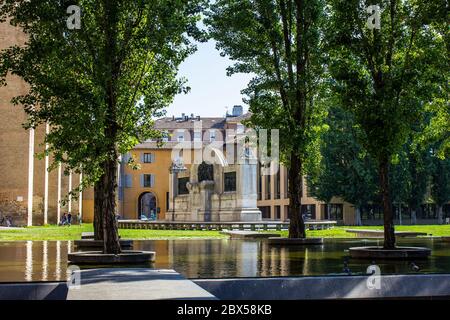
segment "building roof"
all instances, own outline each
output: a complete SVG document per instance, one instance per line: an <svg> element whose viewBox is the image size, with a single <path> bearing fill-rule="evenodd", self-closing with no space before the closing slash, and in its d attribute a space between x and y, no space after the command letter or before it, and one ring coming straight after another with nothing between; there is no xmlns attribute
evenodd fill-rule
<svg viewBox="0 0 450 320"><path fill-rule="evenodd" d="M240 116L214 117L189 117L184 119L182 118L166 117L159 119L155 121L155 129L165 130L188 129L194 129L194 125L201 121L202 123L202 129L225 129L226 123L238 123L248 118L252 115L249 112Z"/></svg>
<svg viewBox="0 0 450 320"><path fill-rule="evenodd" d="M199 120L196 118L189 118L186 120L179 118L164 117L155 121L155 129L165 130L188 129L194 129L194 125L199 123L201 121L203 129L224 129L226 123L225 118L219 117L204 117Z"/></svg>

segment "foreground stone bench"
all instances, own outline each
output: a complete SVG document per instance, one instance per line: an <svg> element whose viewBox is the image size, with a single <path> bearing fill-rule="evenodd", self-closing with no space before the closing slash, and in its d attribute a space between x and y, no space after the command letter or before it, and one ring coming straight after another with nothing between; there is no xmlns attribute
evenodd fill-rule
<svg viewBox="0 0 450 320"><path fill-rule="evenodd" d="M67 300L146 300L177 299L216 300L216 297L194 283L173 270L155 269L133 268L122 269L116 268L110 268L106 269L90 269L77 271L81 284L79 289L68 290Z"/></svg>
<svg viewBox="0 0 450 320"><path fill-rule="evenodd" d="M359 229L345 229L346 232L356 234L357 237L362 238L383 238L384 236L384 231L382 230ZM398 237L412 237L423 236L427 236L428 234L424 232L423 232L401 231L396 231L395 234Z"/></svg>

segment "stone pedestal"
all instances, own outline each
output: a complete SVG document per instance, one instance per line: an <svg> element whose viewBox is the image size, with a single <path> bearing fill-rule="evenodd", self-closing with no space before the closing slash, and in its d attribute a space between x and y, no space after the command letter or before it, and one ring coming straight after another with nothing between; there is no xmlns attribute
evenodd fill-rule
<svg viewBox="0 0 450 320"><path fill-rule="evenodd" d="M248 160L247 163L237 165L237 208L240 212L238 217L240 221L261 221L262 217L261 212L257 206L257 167L256 163L250 163Z"/></svg>

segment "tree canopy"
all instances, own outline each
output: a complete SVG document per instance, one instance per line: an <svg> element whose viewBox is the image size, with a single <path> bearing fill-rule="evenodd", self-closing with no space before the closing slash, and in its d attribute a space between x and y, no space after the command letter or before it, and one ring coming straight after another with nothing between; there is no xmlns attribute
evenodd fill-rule
<svg viewBox="0 0 450 320"><path fill-rule="evenodd" d="M15 45L2 51L0 55L0 76L3 85L8 72L22 77L30 86L29 93L14 98L13 102L23 106L29 117L26 127L35 127L48 122L52 131L45 137L49 147L48 152L54 155L55 163L65 163L67 170L83 171L83 186L95 184L95 224L104 228L96 230L96 237L105 238L105 251L112 253L120 251L115 220L115 196L117 181L116 177L119 154L126 152L137 143L157 134L152 128L152 119L161 114L162 109L168 105L176 94L187 90L182 79L176 78L178 66L187 56L196 50L192 39L205 40L203 32L196 27L201 13L207 4L207 0L80 0L77 4L81 10L80 28L68 28L68 8L74 1L35 0L23 1L5 0L0 7L0 18L22 29L28 38L24 46Z"/></svg>
<svg viewBox="0 0 450 320"><path fill-rule="evenodd" d="M267 129L279 129L279 144L281 160L289 166L289 184L290 206L292 211L289 237L305 237L304 225L300 212L301 202L302 176L312 161L319 158L318 139L320 132L325 129L320 120L326 115L319 101L319 88L322 83L324 70L322 46L322 26L324 15L324 0L279 0L218 0L211 7L206 20L211 35L217 42L217 48L236 63L227 69L229 75L236 73L249 73L255 75L243 92L247 95L247 99L252 115L248 123L253 127Z"/></svg>

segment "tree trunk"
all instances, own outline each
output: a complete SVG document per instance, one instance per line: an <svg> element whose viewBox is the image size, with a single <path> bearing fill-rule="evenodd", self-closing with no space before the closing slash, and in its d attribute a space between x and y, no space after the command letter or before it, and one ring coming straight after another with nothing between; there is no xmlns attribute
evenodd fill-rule
<svg viewBox="0 0 450 320"><path fill-rule="evenodd" d="M94 219L93 223L94 227L94 239L97 240L103 240L103 218L102 216L104 199L103 196L103 190L102 186L103 180L103 175L102 177L94 186Z"/></svg>
<svg viewBox="0 0 450 320"><path fill-rule="evenodd" d="M117 162L115 159L111 159L104 162L104 170L105 174L102 176L104 189L103 190L103 195L104 199L102 211L104 250L104 254L117 254L121 252L121 250L118 233L118 227L116 217L116 200L117 178Z"/></svg>
<svg viewBox="0 0 450 320"><path fill-rule="evenodd" d="M289 196L291 213L288 238L306 238L306 234L304 221L301 212L301 204L302 182L302 163L300 157L293 152L291 154L289 173Z"/></svg>
<svg viewBox="0 0 450 320"><path fill-rule="evenodd" d="M437 205L438 222L439 225L443 224L443 206L441 205Z"/></svg>
<svg viewBox="0 0 450 320"><path fill-rule="evenodd" d="M388 176L389 166L389 162L387 157L386 157L380 161L379 165L380 187L381 185L383 207L384 225L384 249L395 249L395 231L394 226L392 204L389 189L389 180Z"/></svg>

